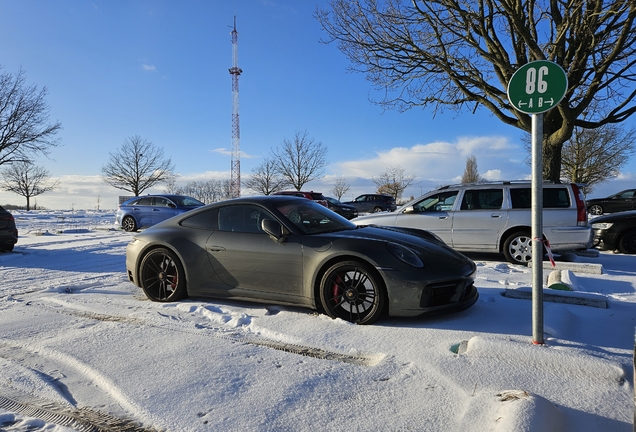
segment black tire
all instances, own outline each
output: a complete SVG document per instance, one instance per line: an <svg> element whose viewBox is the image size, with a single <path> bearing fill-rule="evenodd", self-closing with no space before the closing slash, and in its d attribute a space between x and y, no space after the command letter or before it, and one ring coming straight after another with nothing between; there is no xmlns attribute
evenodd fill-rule
<svg viewBox="0 0 636 432"><path fill-rule="evenodd" d="M526 265L532 258L532 238L530 233L526 231L520 231L512 234L504 241L503 252L507 260L512 263Z"/></svg>
<svg viewBox="0 0 636 432"><path fill-rule="evenodd" d="M366 264L358 261L344 261L335 264L326 271L322 278L320 286L320 301L327 315L333 318L340 318L347 321L359 324L371 324L378 320L383 314L386 301L386 293L384 283L374 270Z"/></svg>
<svg viewBox="0 0 636 432"><path fill-rule="evenodd" d="M373 212L381 212L384 210L380 207L374 207L372 211Z"/></svg>
<svg viewBox="0 0 636 432"><path fill-rule="evenodd" d="M627 254L636 254L636 230L632 229L624 233L621 237L619 244L619 248L620 252Z"/></svg>
<svg viewBox="0 0 636 432"><path fill-rule="evenodd" d="M588 213L589 213L593 215L602 215L604 212L604 210L602 206L597 204L593 204L595 205L591 205L588 209Z"/></svg>
<svg viewBox="0 0 636 432"><path fill-rule="evenodd" d="M7 252L9 252L13 251L14 247L13 243L12 245L6 245L1 248L0 251Z"/></svg>
<svg viewBox="0 0 636 432"><path fill-rule="evenodd" d="M140 269L140 281L143 291L150 300L161 302L167 302L180 300L186 296L186 286L185 273L182 265L179 260L173 252L164 248L160 248L153 250L146 254L141 262Z"/></svg>
<svg viewBox="0 0 636 432"><path fill-rule="evenodd" d="M126 216L122 221L122 228L127 232L135 232L137 229L137 225L135 219L131 216Z"/></svg>

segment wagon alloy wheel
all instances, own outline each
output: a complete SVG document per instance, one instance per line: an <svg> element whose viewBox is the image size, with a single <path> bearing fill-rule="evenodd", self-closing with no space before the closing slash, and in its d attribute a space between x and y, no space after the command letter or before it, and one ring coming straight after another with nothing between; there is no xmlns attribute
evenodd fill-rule
<svg viewBox="0 0 636 432"><path fill-rule="evenodd" d="M126 216L122 221L122 227L125 231L130 232L135 232L137 228L136 223L133 217L129 216Z"/></svg>
<svg viewBox="0 0 636 432"><path fill-rule="evenodd" d="M183 268L177 257L171 251L162 248L151 251L144 257L141 264L140 277L142 288L147 297L153 301L166 302L179 300L185 296L185 280Z"/></svg>
<svg viewBox="0 0 636 432"><path fill-rule="evenodd" d="M589 207L588 212L593 215L602 215L604 211L602 207L599 205L596 204Z"/></svg>
<svg viewBox="0 0 636 432"><path fill-rule="evenodd" d="M385 301L385 292L383 283L379 277L375 276L373 270L363 262L345 261L334 265L326 272L322 279L320 289L320 300L327 314L333 318L340 318L344 320L360 324L370 324L376 321L383 313Z"/></svg>
<svg viewBox="0 0 636 432"><path fill-rule="evenodd" d="M526 264L532 260L532 239L530 233L526 232L519 232L511 235L505 242L503 251L507 260L515 264Z"/></svg>

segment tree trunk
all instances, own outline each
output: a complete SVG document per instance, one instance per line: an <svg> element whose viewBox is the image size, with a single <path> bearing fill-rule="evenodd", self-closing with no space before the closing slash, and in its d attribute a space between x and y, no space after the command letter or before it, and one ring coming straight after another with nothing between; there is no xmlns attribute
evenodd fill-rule
<svg viewBox="0 0 636 432"><path fill-rule="evenodd" d="M560 183L561 159L562 144L549 144L544 142L542 159L543 163L543 180L547 180L556 183Z"/></svg>

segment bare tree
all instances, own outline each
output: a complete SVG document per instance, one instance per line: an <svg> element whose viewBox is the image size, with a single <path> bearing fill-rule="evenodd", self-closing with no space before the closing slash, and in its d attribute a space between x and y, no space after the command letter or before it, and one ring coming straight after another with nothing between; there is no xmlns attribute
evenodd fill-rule
<svg viewBox="0 0 636 432"><path fill-rule="evenodd" d="M326 158L327 148L320 142L318 142L308 136L306 131L302 132L296 132L292 140L284 139L281 148L273 151L272 156L277 165L276 171L293 187L297 190L301 190L306 183L319 178L324 174L324 169L327 164Z"/></svg>
<svg viewBox="0 0 636 432"><path fill-rule="evenodd" d="M207 204L223 200L229 198L230 190L230 180L214 180L202 181L199 182L195 181L190 182L183 187L175 187L173 193L191 196L192 197Z"/></svg>
<svg viewBox="0 0 636 432"><path fill-rule="evenodd" d="M476 1L454 0L330 0L331 11L317 9L316 16L329 38L326 43L335 42L352 63L351 70L365 73L383 97L378 103L388 108L406 110L415 107L433 107L434 113L444 108L473 111L483 106L503 123L531 132L532 116L516 111L507 98L507 86L516 70L533 60L550 60L563 67L568 77L568 88L561 103L543 115L543 154L544 178L558 182L561 174L561 153L563 145L571 136L575 127L594 129L606 124L622 122L636 112L636 8L634 0L583 1L579 0L488 0ZM585 118L584 112L596 101L602 108L594 118Z"/></svg>
<svg viewBox="0 0 636 432"><path fill-rule="evenodd" d="M136 135L126 139L121 148L114 154L110 153L110 160L102 169L102 176L105 182L116 188L131 192L136 196L140 195L143 191L157 184L165 182L175 176L174 167L170 158L164 158L163 149L157 148L150 142Z"/></svg>
<svg viewBox="0 0 636 432"><path fill-rule="evenodd" d="M42 167L34 165L32 161L21 161L13 163L2 170L2 179L0 182L0 186L3 190L15 193L26 198L26 210L31 210L30 199L49 191L56 189L59 185L59 181L51 181L49 172Z"/></svg>
<svg viewBox="0 0 636 432"><path fill-rule="evenodd" d="M478 182L482 179L478 172L477 160L474 155L470 155L466 161L466 166L460 183L473 183Z"/></svg>
<svg viewBox="0 0 636 432"><path fill-rule="evenodd" d="M49 113L50 109L45 100L47 93L46 86L39 91L35 85L29 86L25 84L25 72L21 70L16 75L5 73L0 74L0 165L18 162L27 162L32 160L36 154L47 155L52 147L58 146L58 141L53 137L61 128L61 124L57 122L48 125Z"/></svg>
<svg viewBox="0 0 636 432"><path fill-rule="evenodd" d="M350 190L350 186L347 183L345 178L344 177L340 177L336 179L332 192L337 199L341 200L342 196Z"/></svg>
<svg viewBox="0 0 636 432"><path fill-rule="evenodd" d="M609 124L593 130L576 128L571 139L565 143L562 153L562 178L575 183L584 184L584 194L590 193L595 185L599 184L618 175L620 168L624 166L635 151L636 130L632 129L626 132L617 125Z"/></svg>
<svg viewBox="0 0 636 432"><path fill-rule="evenodd" d="M258 166L253 169L250 176L243 183L245 187L257 193L264 195L269 195L273 193L284 189L289 186L289 182L278 172L278 161L268 158L267 158Z"/></svg>
<svg viewBox="0 0 636 432"><path fill-rule="evenodd" d="M377 193L382 194L387 194L392 196L397 200L401 198L404 190L412 184L415 178L414 175L406 175L404 169L400 167L389 167L380 176L371 178L377 187Z"/></svg>

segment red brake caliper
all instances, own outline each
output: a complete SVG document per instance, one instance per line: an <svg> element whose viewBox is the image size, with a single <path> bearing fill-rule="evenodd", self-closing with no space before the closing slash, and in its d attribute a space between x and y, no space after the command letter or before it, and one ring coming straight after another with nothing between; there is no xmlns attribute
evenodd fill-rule
<svg viewBox="0 0 636 432"><path fill-rule="evenodd" d="M334 283L333 286L332 291L333 297L335 301L335 304L339 304L340 297L340 293L341 289L340 289L339 285L342 281L339 275L337 278Z"/></svg>

